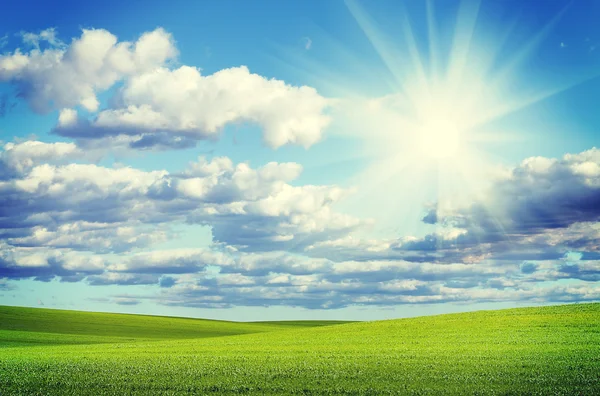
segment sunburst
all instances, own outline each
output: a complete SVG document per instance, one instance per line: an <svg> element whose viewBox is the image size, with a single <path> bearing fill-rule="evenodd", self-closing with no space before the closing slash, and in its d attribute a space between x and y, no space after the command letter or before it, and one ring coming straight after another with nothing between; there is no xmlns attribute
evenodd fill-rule
<svg viewBox="0 0 600 396"><path fill-rule="evenodd" d="M460 6L456 18L453 38L449 50L442 51L432 1L426 2L427 28L426 48L421 48L407 12L401 16L402 32L399 37L387 37L356 1L347 0L347 7L389 71L394 78L390 93L385 97L374 99L352 100L348 108L357 130L378 154L379 159L358 176L355 181L363 192L356 197L354 204L371 207L368 212L389 225L395 222L407 221L413 224L420 212L414 208L428 198L436 202L440 211L448 210L458 202L463 202L484 186L489 171L493 164L489 157L494 142L509 141L518 135L518 131L504 130L496 126L496 121L561 92L585 80L584 78L560 86L543 89L514 89L520 69L562 14L563 10L509 58L499 62L498 54L510 31L486 43L474 37L490 37L488 33L476 34L480 9L479 1L464 1ZM433 187L427 185L434 176ZM493 214L494 208L487 208Z"/></svg>

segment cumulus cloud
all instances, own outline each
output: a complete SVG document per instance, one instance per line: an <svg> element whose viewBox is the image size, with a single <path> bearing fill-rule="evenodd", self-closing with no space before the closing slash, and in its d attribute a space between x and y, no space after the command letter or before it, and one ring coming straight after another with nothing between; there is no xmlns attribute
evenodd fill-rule
<svg viewBox="0 0 600 396"><path fill-rule="evenodd" d="M60 276L66 281L80 281L89 275L98 274L103 274L106 263L102 258L94 256L78 254L67 250L55 249L51 250L40 248L17 248L0 241L0 278L13 279L33 278L40 281L48 281Z"/></svg>
<svg viewBox="0 0 600 396"><path fill-rule="evenodd" d="M244 163L236 164L224 156L209 160L201 158L182 172L144 171L128 167L108 167L83 163L60 163L63 159L79 157L81 150L71 143L45 143L29 141L17 144L8 143L0 153L0 161L3 171L0 180L0 236L15 247L50 247L93 251L97 253L117 253L150 246L168 239L171 235L169 228L172 224L184 222L212 227L215 242L235 246L239 249L265 251L287 248L299 250L311 243L347 233L364 223L360 220L334 211L332 206L350 192L335 186L293 186L288 183L299 177L302 167L294 163L268 163L255 169Z"/></svg>
<svg viewBox="0 0 600 396"><path fill-rule="evenodd" d="M99 108L97 93L105 91L127 76L135 75L161 66L178 55L174 42L170 34L160 28L150 32L144 33L135 43L124 41L119 42L116 36L103 29L83 29L80 37L74 39L67 45L63 45L56 37L55 31L51 29L37 34L23 34L24 41L36 47L27 53L18 49L12 53L0 56L0 81L13 82L21 95L36 112L44 113L54 109L68 108L78 105L89 111L96 112ZM51 46L43 50L39 49L39 40L46 40Z"/></svg>
<svg viewBox="0 0 600 396"><path fill-rule="evenodd" d="M277 79L271 79L252 73L244 66L227 68L210 75L202 75L200 68L189 66L171 67L178 53L173 37L162 28L144 34L135 42L121 41L113 34L103 29L83 29L81 35L67 44L59 40L55 29L48 29L38 33L22 33L23 41L32 48L29 52L19 49L0 57L0 81L12 82L18 90L18 95L26 100L34 111L44 113L54 109L60 110L59 120L54 132L60 135L79 139L82 144L90 144L88 140L101 140L107 145L119 136L129 139L129 148L184 148L192 146L199 140L218 138L220 132L226 125L236 123L252 123L262 128L264 142L273 149L290 143L308 147L319 141L330 119L325 113L331 101L318 94L314 88L306 86L295 87ZM118 82L122 85L108 107L102 110L97 95L114 87ZM78 115L77 106L91 113L91 117ZM46 42L48 47L40 50L40 42Z"/></svg>
<svg viewBox="0 0 600 396"><path fill-rule="evenodd" d="M142 285L157 284L159 280L158 276L150 274L131 274L123 273L105 272L97 275L91 275L86 278L88 283L93 286L116 285Z"/></svg>
<svg viewBox="0 0 600 396"><path fill-rule="evenodd" d="M7 145L0 156L5 171L0 186L3 249L0 277L7 279L30 278L45 281L58 277L63 281L85 281L91 285L155 285L160 291L157 295L128 296L135 301L151 300L159 304L205 307L288 305L310 308L337 308L354 305L390 305L414 303L527 301L540 302L588 301L599 298L600 254L598 243L600 228L594 205L586 204L598 187L595 149L559 160L541 159L527 160L493 182L488 197L495 199L427 217L443 227L424 237L404 237L383 240L354 238L349 234L366 222L335 212L332 206L350 192L334 186L292 186L302 169L296 163L269 163L255 169L245 163L235 164L227 157L200 158L180 172L146 171L125 167L117 168L60 162L80 155L76 145L26 142ZM211 226L215 244L205 248L142 251L170 237L169 226L180 221ZM521 213L506 219L502 238L494 227L486 236L485 232L491 221L474 208L491 207L494 202L505 213ZM554 222L527 220L520 205L532 210L532 202L543 204L549 214L569 210L573 213ZM574 190L586 199L575 199ZM513 195L497 197L500 192Z"/></svg>
<svg viewBox="0 0 600 396"><path fill-rule="evenodd" d="M328 274L318 272L308 275L298 275L272 272L266 275L227 274L220 276L202 274L182 277L157 295L144 297L165 305L211 308L224 308L234 306L269 306L274 305L297 306L312 309L328 309L359 305L388 306L402 304L427 304L449 302L459 303L472 302L498 302L517 301L550 302L589 301L600 299L600 287L594 283L573 283L566 285L523 279L518 275L499 268L461 268L464 264L459 265L427 264L429 268L421 269L413 263L394 263L386 262L377 264L360 263L363 267L359 269L355 264L351 264L356 272L346 272L336 279ZM382 268L396 267L397 272L388 273L386 278L377 276Z"/></svg>
<svg viewBox="0 0 600 396"><path fill-rule="evenodd" d="M576 223L599 221L600 215L600 150L595 148L575 155L568 154L561 159L551 159L540 157L529 158L505 174L504 178L497 180L484 198L467 208L458 210L454 213L444 214L438 222L450 223L469 230L469 236L477 236L480 241L495 241L507 235L520 234L535 234L549 230L567 228Z"/></svg>
<svg viewBox="0 0 600 396"><path fill-rule="evenodd" d="M193 273L203 270L208 266L223 266L228 265L231 261L230 257L222 253L208 249L174 249L176 250L158 251L136 254L124 261L110 266L109 270L117 272L127 272L141 274L146 273L159 274Z"/></svg>
<svg viewBox="0 0 600 396"><path fill-rule="evenodd" d="M307 253L311 255L322 256L337 260L364 260L384 258L421 262L459 263L475 263L487 260L517 261L558 260L568 251L579 251L584 253L587 259L597 259L599 250L600 227L600 150L594 148L578 154L569 154L560 159L537 157L527 159L517 166L497 176L490 188L483 196L473 203L453 210L439 211L437 207L430 207L422 222L439 225L436 232L420 237L405 236L392 240L371 241L348 238L318 242L308 248Z"/></svg>
<svg viewBox="0 0 600 396"><path fill-rule="evenodd" d="M531 301L535 302L593 300L600 296L600 288L593 282L598 279L598 262L572 263L578 259L568 258L556 261L531 264L483 262L476 264L415 263L400 260L354 261L337 262L281 252L263 253L249 253L229 252L216 259L215 252L206 249L188 250L155 251L141 256L118 269L123 271L138 271L140 278L131 273L126 272L128 282L140 282L149 275L144 272L172 274L159 280L162 290L157 296L138 296L162 304L209 308L223 308L233 306L293 305L313 309L339 308L354 305L378 305L382 306L414 303ZM562 279L571 279L572 283L566 287L551 282Z"/></svg>
<svg viewBox="0 0 600 396"><path fill-rule="evenodd" d="M489 191L472 203L447 211L431 206L423 221L438 228L427 236L361 240L352 233L371 223L337 211L335 206L354 190L332 185L301 185L295 183L302 171L300 164L271 162L256 168L224 157L200 158L179 172L149 171L123 166L109 167L90 162L90 150L149 149L174 149L192 147L201 139L216 139L227 124L248 123L260 126L266 145L276 148L290 143L308 147L320 140L330 118L325 114L331 102L309 87L297 87L252 73L244 66L225 69L204 76L199 68L174 64L177 54L174 39L162 29L147 32L134 42L121 41L104 29L87 29L69 43L62 42L54 29L22 34L25 48L0 56L0 80L14 84L20 96L37 112L58 111L56 134L75 139L75 143L27 141L6 143L0 151L0 288L7 289L8 280L27 278L45 281L57 278L66 282L86 281L89 285L155 285L157 295L115 296L109 301L119 304L136 304L147 299L166 305L209 307L287 305L309 308L336 308L354 305L390 305L412 303L526 301L545 302L584 301L600 299L600 168L600 150L594 149L556 159L532 157L492 179ZM183 223L211 227L214 244L203 248L157 250L155 245L172 239L175 226ZM115 96L102 108L97 95L114 88Z"/></svg>
<svg viewBox="0 0 600 396"><path fill-rule="evenodd" d="M135 137L135 144L150 146L154 139L162 140L161 144L175 147L177 141L188 140L215 139L225 125L233 123L252 123L261 126L265 143L274 148L287 144L296 144L308 147L320 140L324 129L329 123L329 117L323 113L330 102L317 93L315 89L307 86L297 87L291 86L280 80L268 79L252 73L245 66L221 70L211 75L203 76L198 68L183 66L176 69L158 68L148 72L129 77L115 101L119 106L98 112L93 120L78 119L73 109L63 110L55 132L61 135L81 139L95 139L125 134ZM173 143L165 142L169 138Z"/></svg>
<svg viewBox="0 0 600 396"><path fill-rule="evenodd" d="M57 162L71 160L83 157L84 153L73 143L64 143L60 142L54 143L46 143L38 141L26 141L19 143L6 143L0 153L0 180L9 176L11 172L17 172L14 174L21 174L29 170L36 164L43 162Z"/></svg>
<svg viewBox="0 0 600 396"><path fill-rule="evenodd" d="M167 240L169 232L162 226L146 227L138 225L133 222L122 224L116 224L82 221L76 221L59 225L52 229L42 226L35 226L31 228L29 235L21 237L10 238L10 242L13 246L28 247L44 246L50 248L67 248L77 250L90 250L98 253L125 252L135 248L144 248Z"/></svg>

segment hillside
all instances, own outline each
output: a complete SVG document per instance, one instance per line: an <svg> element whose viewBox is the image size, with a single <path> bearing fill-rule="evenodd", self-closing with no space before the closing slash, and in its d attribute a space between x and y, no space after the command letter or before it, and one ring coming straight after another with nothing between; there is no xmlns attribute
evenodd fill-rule
<svg viewBox="0 0 600 396"><path fill-rule="evenodd" d="M0 306L0 346L27 344L33 343L42 344L52 344L126 342L155 339L181 339L226 336L271 331L297 326L310 327L345 322L325 321L282 322L248 323L200 319L156 316L90 312L4 306Z"/></svg>
<svg viewBox="0 0 600 396"><path fill-rule="evenodd" d="M384 393L433 394L600 394L600 304L577 304L573 305L477 312L309 328L283 329L268 332L209 338L145 341L123 344L12 347L3 349L0 355L0 388L7 393L81 394L242 393L267 394L380 394Z"/></svg>

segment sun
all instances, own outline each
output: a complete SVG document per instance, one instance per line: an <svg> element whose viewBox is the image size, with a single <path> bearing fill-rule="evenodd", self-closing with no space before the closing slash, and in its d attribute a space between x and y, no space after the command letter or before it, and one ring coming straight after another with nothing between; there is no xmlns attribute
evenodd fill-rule
<svg viewBox="0 0 600 396"><path fill-rule="evenodd" d="M448 116L440 116L433 114L422 122L415 132L416 142L415 146L418 152L423 156L427 158L440 161L447 160L456 160L464 148L464 139L465 131L459 122Z"/></svg>
<svg viewBox="0 0 600 396"><path fill-rule="evenodd" d="M464 100L458 92L454 93L443 83L436 87L431 83L431 90L423 89L412 97L407 97L400 93L394 98L388 98L388 102L378 106L374 106L372 117L386 120L376 126L380 134L374 140L378 141L383 156L393 156L396 162L395 167L401 167L406 162L440 165L447 169L461 167L471 160L474 147L472 139L475 132L473 126L476 119L475 115L481 113L482 109L478 105L481 101L470 103ZM435 96L429 91L436 91L444 93Z"/></svg>
<svg viewBox="0 0 600 396"><path fill-rule="evenodd" d="M367 164L350 181L358 189L348 206L377 219L382 231L394 233L399 224L423 225L419 209L424 202L434 202L438 209L457 207L483 191L497 172L504 152L513 144L518 144L522 130L530 129L531 121L520 121L517 113L593 77L583 76L572 81L541 85L537 78L525 79L521 69L561 15L562 11L530 39L517 43L510 53L505 48L514 26L494 26L479 22L481 1L459 1L454 20L447 25L436 19L434 1L423 2L424 12L412 19L402 5L397 28L378 23L367 14L357 0L345 0L348 9L372 46L385 69L381 81L386 90L374 95L366 85L364 91L349 89L346 80L339 84L329 75L321 76L321 82L339 92L341 110L347 119L342 134L359 138L361 145L355 156L348 159ZM371 62L360 68L371 73ZM505 120L511 115L517 115L512 121ZM382 25L394 34L383 32Z"/></svg>

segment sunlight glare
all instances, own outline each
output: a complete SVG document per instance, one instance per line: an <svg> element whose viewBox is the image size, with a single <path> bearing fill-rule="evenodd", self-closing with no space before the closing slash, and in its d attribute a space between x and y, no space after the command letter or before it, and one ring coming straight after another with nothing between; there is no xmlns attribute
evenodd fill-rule
<svg viewBox="0 0 600 396"><path fill-rule="evenodd" d="M450 120L446 120L442 119L438 120L434 119L424 124L419 132L419 148L421 153L435 159L454 158L460 150L461 140L460 131L455 123Z"/></svg>
<svg viewBox="0 0 600 396"><path fill-rule="evenodd" d="M581 81L571 82L558 86L530 91L519 90L518 69L542 41L562 14L563 10L532 38L521 43L513 56L501 61L497 48L501 48L512 32L512 26L497 37L478 32L480 11L480 1L461 1L454 24L454 33L449 41L438 29L432 2L427 2L426 36L425 47L412 27L418 23L418 18L413 19L404 11L402 29L394 36L388 36L380 30L380 25L365 12L356 0L346 0L348 9L391 74L390 93L377 99L366 99L349 108L355 123L348 129L355 129L359 134L368 131L366 142L377 150L380 158L354 179L365 192L355 200L363 208L364 202L369 201L373 217L388 219L390 224L402 219L413 219L416 205L426 196L440 207L464 202L477 191L482 190L489 181L488 173L493 167L490 160L495 153L490 144L513 141L515 133L498 123L501 119L568 89Z"/></svg>

